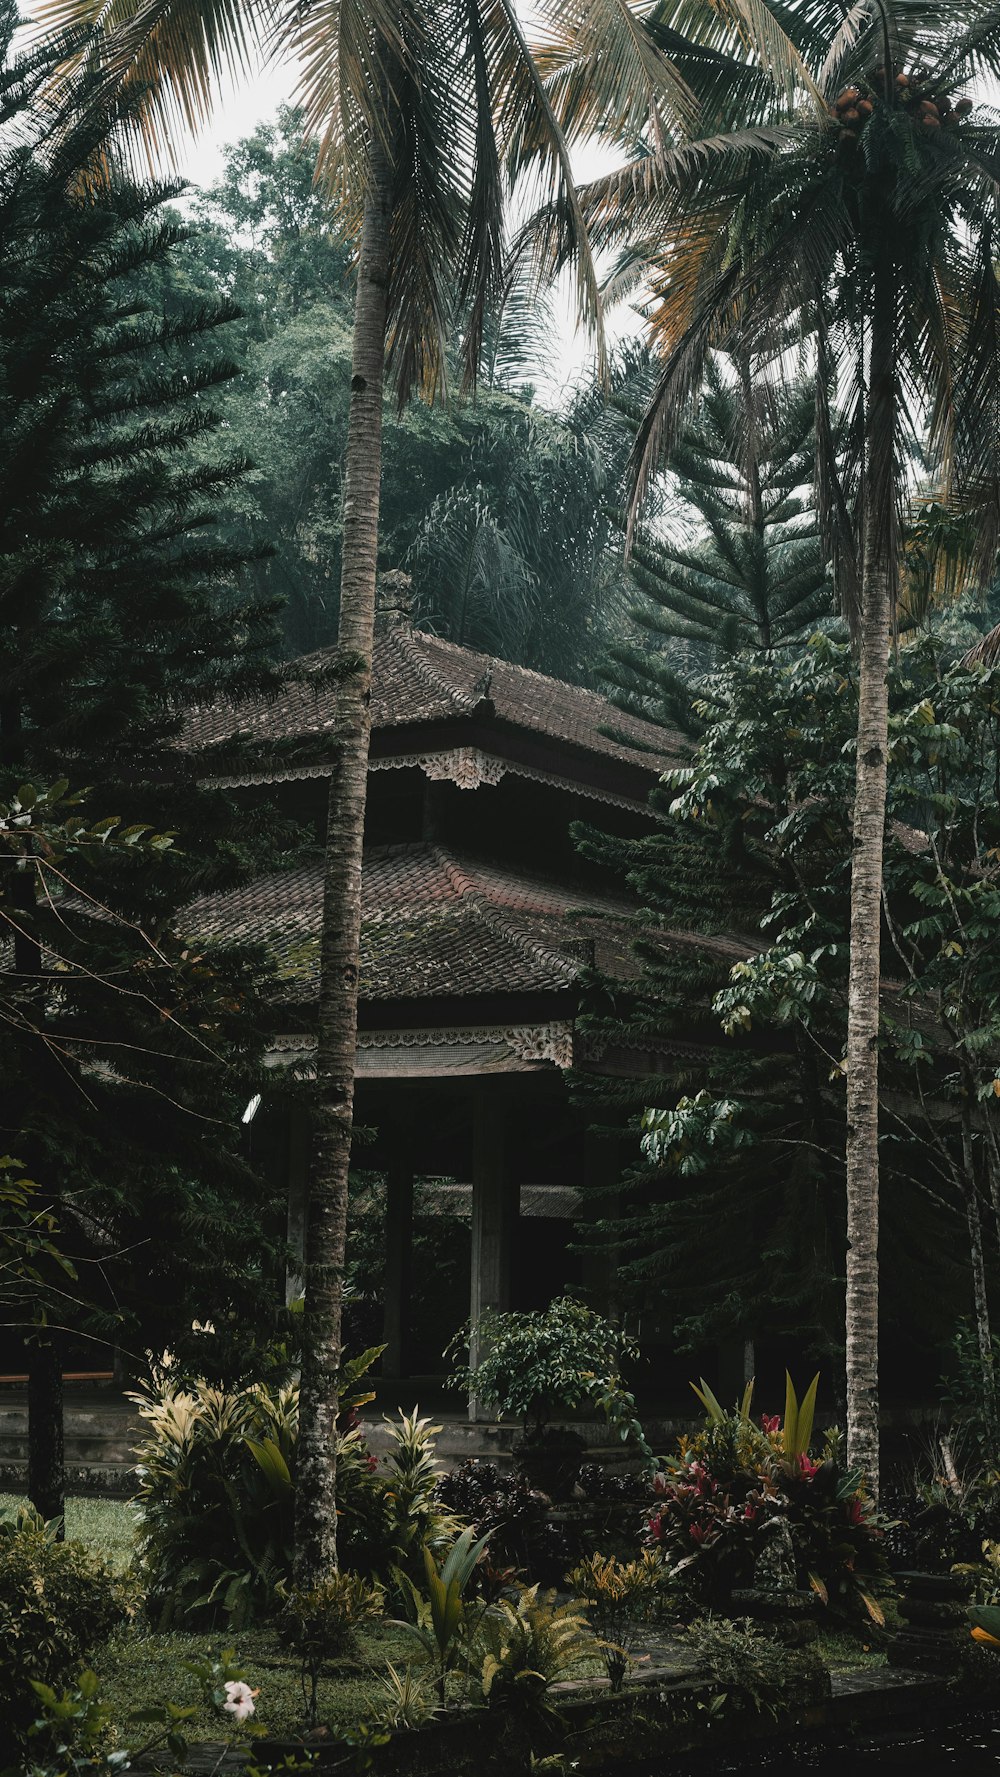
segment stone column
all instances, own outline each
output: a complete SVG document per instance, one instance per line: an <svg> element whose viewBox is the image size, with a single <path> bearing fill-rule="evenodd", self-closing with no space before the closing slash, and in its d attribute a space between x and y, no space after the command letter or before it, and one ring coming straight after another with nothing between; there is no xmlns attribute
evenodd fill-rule
<svg viewBox="0 0 1000 1777"><path fill-rule="evenodd" d="M388 1378L402 1378L409 1373L408 1361L414 1185L413 1171L398 1153L392 1154L386 1177L384 1308L383 1336L386 1347L382 1362L383 1375Z"/></svg>
<svg viewBox="0 0 1000 1777"><path fill-rule="evenodd" d="M472 1198L470 1315L474 1326L485 1309L507 1309L510 1305L513 1243L519 1209L518 1187L510 1175L505 1134L511 1107L498 1096L481 1089L475 1096L473 1110L473 1191ZM474 1420L482 1416L474 1396L469 1403L469 1417ZM473 1364L477 1361L479 1346L474 1333L471 1354Z"/></svg>
<svg viewBox="0 0 1000 1777"><path fill-rule="evenodd" d="M308 1173L310 1142L309 1118L303 1107L293 1102L289 1110L287 1160L287 1241L290 1255L286 1271L285 1299L287 1304L304 1292L304 1263L308 1198Z"/></svg>

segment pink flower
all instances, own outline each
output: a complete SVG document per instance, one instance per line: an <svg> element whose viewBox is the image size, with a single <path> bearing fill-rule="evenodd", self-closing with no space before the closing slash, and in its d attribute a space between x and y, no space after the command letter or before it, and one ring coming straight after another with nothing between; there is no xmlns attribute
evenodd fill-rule
<svg viewBox="0 0 1000 1777"><path fill-rule="evenodd" d="M227 1681L224 1686L226 1699L222 1705L224 1711L231 1714L237 1722L242 1722L255 1713L255 1698L259 1695L259 1691L253 1690L243 1681Z"/></svg>
<svg viewBox="0 0 1000 1777"><path fill-rule="evenodd" d="M762 1428L766 1435L771 1436L779 1432L781 1428L781 1421L779 1415L762 1415L760 1423Z"/></svg>
<svg viewBox="0 0 1000 1777"><path fill-rule="evenodd" d="M812 1460L805 1452L799 1454L798 1460L800 1471L803 1477L808 1480L812 1480L819 1471L819 1464Z"/></svg>
<svg viewBox="0 0 1000 1777"><path fill-rule="evenodd" d="M860 1526L864 1521L864 1512L863 1503L860 1498L855 1498L850 1502L848 1510L848 1520L851 1525L856 1526Z"/></svg>
<svg viewBox="0 0 1000 1777"><path fill-rule="evenodd" d="M695 1544L700 1545L704 1543L708 1535L708 1528L695 1522L689 1523L689 1535L691 1539Z"/></svg>
<svg viewBox="0 0 1000 1777"><path fill-rule="evenodd" d="M661 1514L655 1514L648 1520L648 1529L651 1536L658 1541L662 1540L663 1536L663 1522Z"/></svg>
<svg viewBox="0 0 1000 1777"><path fill-rule="evenodd" d="M668 1489L668 1483L666 1475L663 1471L657 1471L653 1478L653 1490L655 1494L662 1495L666 1493Z"/></svg>
<svg viewBox="0 0 1000 1777"><path fill-rule="evenodd" d="M758 1514L756 1506L748 1501L743 1512L743 1518L748 1522L755 1522Z"/></svg>
<svg viewBox="0 0 1000 1777"><path fill-rule="evenodd" d="M378 1468L378 1457L374 1454L369 1454L366 1459L366 1466L367 1472L372 1473L376 1472Z"/></svg>

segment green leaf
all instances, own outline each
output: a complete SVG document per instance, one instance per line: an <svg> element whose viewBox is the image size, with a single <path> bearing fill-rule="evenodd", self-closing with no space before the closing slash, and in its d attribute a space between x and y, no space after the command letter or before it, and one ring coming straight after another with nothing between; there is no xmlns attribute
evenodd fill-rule
<svg viewBox="0 0 1000 1777"><path fill-rule="evenodd" d="M257 1440L247 1437L243 1441L257 1461L276 1497L285 1498L292 1490L292 1477L287 1463L277 1443L272 1439Z"/></svg>
<svg viewBox="0 0 1000 1777"><path fill-rule="evenodd" d="M797 1424L797 1445L796 1454L807 1454L811 1443L812 1437L819 1377L818 1372L814 1377L799 1408Z"/></svg>
<svg viewBox="0 0 1000 1777"><path fill-rule="evenodd" d="M725 1416L722 1408L713 1392L705 1380L701 1377L700 1384L690 1383L691 1388L705 1409L708 1415L715 1423L720 1424L724 1421Z"/></svg>

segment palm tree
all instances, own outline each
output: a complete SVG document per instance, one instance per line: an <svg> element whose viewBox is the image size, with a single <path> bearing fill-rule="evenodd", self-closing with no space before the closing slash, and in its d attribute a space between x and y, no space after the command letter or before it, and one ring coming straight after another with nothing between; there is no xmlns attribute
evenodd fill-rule
<svg viewBox="0 0 1000 1777"><path fill-rule="evenodd" d="M443 386L451 291L464 321L465 379L475 381L486 313L503 286L505 200L508 182L527 170L549 195L550 226L545 235L577 265L582 306L596 315L599 305L595 273L570 172L568 150L511 0L328 0L306 8L271 0L98 0L43 0L43 16L51 26L89 25L92 54L112 89L128 88L139 139L152 159L167 153L179 132L205 118L221 67L245 68L253 44L277 45L300 60L306 131L320 138L319 169L355 219L358 236L353 364L344 473L342 574L338 644L340 696L330 781L302 1365L295 1566L299 1583L310 1583L336 1563L334 1439L357 1025L361 869L369 739L369 688L374 621L383 390L390 371L402 402L415 386L430 398ZM599 40L624 89L658 87L661 111L673 122L691 100L667 56L636 28L627 0L592 0L592 15L580 28L589 52ZM549 0L553 24L568 32L578 12L567 0Z"/></svg>
<svg viewBox="0 0 1000 1777"><path fill-rule="evenodd" d="M684 139L667 137L655 107L630 137L641 144L623 168L580 193L592 240L622 249L618 283L648 272L653 339L663 359L657 385L636 439L630 466L631 518L698 392L709 353L738 333L751 342L755 378L780 372L771 343L792 322L812 341L817 415L817 495L825 539L858 653L860 682L851 907L850 1009L847 1042L847 1252L846 1365L849 1459L878 1479L878 1080L880 920L887 764L887 673L900 571L900 512L908 484L905 463L925 430L946 502L975 520L977 565L992 569L1000 523L1000 443L995 422L1000 384L1000 313L996 275L1000 128L962 92L975 75L1000 73L1000 4L977 0L942 8L932 0L712 0L661 0L639 28L673 62L699 103L698 125ZM543 62L551 102L564 125L594 126L622 115L621 95L602 59L568 40L551 46ZM836 450L830 411L834 383L848 430L843 450Z"/></svg>

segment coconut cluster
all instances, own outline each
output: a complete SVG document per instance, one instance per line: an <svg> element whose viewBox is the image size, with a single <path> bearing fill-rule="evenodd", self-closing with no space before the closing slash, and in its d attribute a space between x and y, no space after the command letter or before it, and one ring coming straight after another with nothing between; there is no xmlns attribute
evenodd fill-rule
<svg viewBox="0 0 1000 1777"><path fill-rule="evenodd" d="M906 108L921 126L931 129L954 127L972 112L974 103L965 97L956 101L936 87L928 69L918 68L911 73L901 72L895 77L895 102L901 108ZM849 152L856 146L860 135L872 114L876 97L882 98L885 94L886 69L877 66L866 84L846 86L830 108L831 117L841 126L837 145Z"/></svg>

